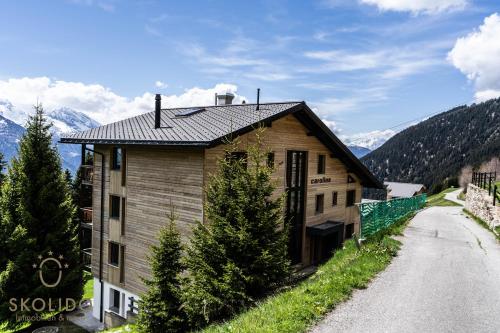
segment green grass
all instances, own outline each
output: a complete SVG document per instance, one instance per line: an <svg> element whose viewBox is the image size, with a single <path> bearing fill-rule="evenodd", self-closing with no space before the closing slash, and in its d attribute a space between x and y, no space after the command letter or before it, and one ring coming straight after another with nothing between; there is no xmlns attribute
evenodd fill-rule
<svg viewBox="0 0 500 333"><path fill-rule="evenodd" d="M430 207L435 206L460 206L459 204L451 201L447 200L444 198L446 194L454 191L458 189L452 187L444 190L442 192L432 195L427 198L427 201L426 206Z"/></svg>
<svg viewBox="0 0 500 333"><path fill-rule="evenodd" d="M126 333L130 332L134 333L139 332L136 325L132 324L128 324L119 327L106 330L101 332L102 333Z"/></svg>
<svg viewBox="0 0 500 333"><path fill-rule="evenodd" d="M462 191L458 196L458 199L464 201L466 200L466 196L465 192Z"/></svg>
<svg viewBox="0 0 500 333"><path fill-rule="evenodd" d="M84 292L83 299L92 299L93 297L93 277L91 273L85 271L84 274L83 279L84 277Z"/></svg>
<svg viewBox="0 0 500 333"><path fill-rule="evenodd" d="M344 249L338 252L312 276L297 286L264 300L255 307L227 322L210 326L202 332L208 333L226 332L304 332L338 305L349 298L354 290L366 288L370 280L387 266L396 254L401 243L388 235L401 233L407 222L413 215L393 225L390 229L375 235L365 242L359 252L353 241L346 242Z"/></svg>
<svg viewBox="0 0 500 333"><path fill-rule="evenodd" d="M242 333L249 332L304 332L322 318L339 304L347 300L355 289L362 289L367 287L369 282L376 274L385 269L400 248L400 242L389 236L401 234L409 221L415 214L410 215L394 224L388 229L372 236L364 242L362 248L358 250L353 240L347 241L343 249L336 252L335 256L319 268L315 274L296 286L289 288L263 300L254 307L226 322L212 325L201 332L205 333L234 332ZM104 331L106 333L138 332L137 326L131 324Z"/></svg>
<svg viewBox="0 0 500 333"><path fill-rule="evenodd" d="M498 241L500 241L500 226L495 227L495 231L493 231L485 221L480 218L476 216L472 213L464 208L463 211L465 214L481 226L494 234Z"/></svg>

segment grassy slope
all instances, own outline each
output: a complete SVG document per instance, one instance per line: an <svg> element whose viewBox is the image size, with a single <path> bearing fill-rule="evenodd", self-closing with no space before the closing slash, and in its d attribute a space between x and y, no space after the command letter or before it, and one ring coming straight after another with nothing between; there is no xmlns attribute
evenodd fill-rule
<svg viewBox="0 0 500 333"><path fill-rule="evenodd" d="M389 236L401 233L412 215L396 224L382 234L376 235L364 243L362 249L358 251L353 241L347 241L343 250L338 251L333 258L319 268L315 274L298 285L264 300L254 307L231 320L221 324L215 324L205 329L204 333L219 332L304 332L340 303L348 299L355 289L365 288L373 277L387 266L398 251L400 243ZM104 332L111 333L137 332L136 325L127 325Z"/></svg>
<svg viewBox="0 0 500 333"><path fill-rule="evenodd" d="M212 325L203 331L207 333L219 332L304 332L323 317L340 303L348 299L355 289L365 288L371 279L388 265L399 249L400 243L387 235L394 234L400 234L412 216L398 222L382 234L378 234L363 244L362 250L358 251L353 241L346 242L344 250L338 252L311 277L297 286L289 290L278 294L263 301L257 306L229 321L219 325Z"/></svg>
<svg viewBox="0 0 500 333"><path fill-rule="evenodd" d="M450 192L457 190L457 188L448 188L439 193L432 195L427 198L427 202L426 205L429 206L460 206L460 205L454 202L444 199L445 195Z"/></svg>
<svg viewBox="0 0 500 333"><path fill-rule="evenodd" d="M88 272L84 272L84 292L83 299L89 299L93 298L93 278L92 274Z"/></svg>

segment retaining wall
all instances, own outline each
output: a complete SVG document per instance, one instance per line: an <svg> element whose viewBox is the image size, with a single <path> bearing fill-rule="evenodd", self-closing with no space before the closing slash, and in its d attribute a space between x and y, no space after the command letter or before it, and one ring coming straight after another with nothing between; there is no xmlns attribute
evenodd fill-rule
<svg viewBox="0 0 500 333"><path fill-rule="evenodd" d="M466 198L465 203L465 208L473 214L486 222L492 228L500 225L500 204L498 201L496 205L497 206L493 206L493 199L492 195L488 195L488 191L480 188L472 184L469 184L467 190Z"/></svg>

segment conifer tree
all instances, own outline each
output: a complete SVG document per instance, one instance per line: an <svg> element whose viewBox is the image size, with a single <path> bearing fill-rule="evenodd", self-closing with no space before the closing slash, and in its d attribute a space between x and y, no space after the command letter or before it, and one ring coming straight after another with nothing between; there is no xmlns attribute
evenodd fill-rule
<svg viewBox="0 0 500 333"><path fill-rule="evenodd" d="M77 231L72 221L75 210L56 149L51 144L50 126L46 121L41 105L36 105L34 116L30 117L26 131L20 142L18 157L13 159L7 178L2 187L1 207L3 212L0 228L0 233L5 235L1 245L2 257L0 279L0 320L8 320L11 326L17 326L16 315L35 315L31 305L29 310L21 311L19 298L40 298L48 302L52 298L53 306L57 307L56 300L70 298L78 302L82 295L82 270L79 262L78 239ZM59 269L52 261L43 266L43 279L48 284L56 284L61 270L61 280L55 287L48 287L42 283L39 272L42 260L49 257L57 259L63 266ZM12 311L11 298L17 299L17 311Z"/></svg>
<svg viewBox="0 0 500 333"><path fill-rule="evenodd" d="M5 178L5 176L3 172L6 166L6 161L4 160L4 156L0 151L0 186L1 186Z"/></svg>
<svg viewBox="0 0 500 333"><path fill-rule="evenodd" d="M212 176L206 191L205 224L199 223L194 232L186 259L186 263L189 271L189 280L184 293L185 300L184 305L192 328L201 327L212 321L227 318L248 306L285 280L289 276L290 266L287 250L287 229L284 225L283 196L273 197L275 186L271 178L274 168L267 163L268 152L263 147L261 140L264 129L260 128L256 130L256 143L247 147L247 158L232 158L238 150L239 142L231 142L225 158L220 160L217 173Z"/></svg>
<svg viewBox="0 0 500 333"><path fill-rule="evenodd" d="M149 288L148 292L142 297L138 321L141 331L148 332L183 332L186 328L186 319L181 307L180 293L181 279L180 274L184 268L181 262L181 255L182 249L180 235L175 227L175 216L173 210L169 217L169 224L160 230L159 240L159 244L152 247L152 253L149 259L152 271L152 279L144 281Z"/></svg>

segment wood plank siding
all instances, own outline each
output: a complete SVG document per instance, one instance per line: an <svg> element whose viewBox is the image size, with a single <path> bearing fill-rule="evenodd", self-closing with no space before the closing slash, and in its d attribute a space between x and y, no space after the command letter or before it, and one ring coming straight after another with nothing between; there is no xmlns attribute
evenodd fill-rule
<svg viewBox="0 0 500 333"><path fill-rule="evenodd" d="M307 193L305 205L306 209L304 227L321 223L330 220L342 221L346 224L355 223L354 229L357 233L359 229L359 214L356 206L346 207L346 192L351 189L356 190L356 202L361 202L362 188L356 176L348 171L344 164L336 156L330 157L331 153L315 136L309 136L306 128L298 121L294 115L288 115L273 122L271 127L267 127L262 138L263 144L275 154L274 161L276 170L273 178L277 183L277 194L284 193L286 186L286 151L291 150L308 151L308 166L306 188ZM224 144L205 150L205 181L209 179L210 175L216 171L218 159L224 156L225 149ZM303 264L310 264L309 241L304 229L303 236L303 248L302 252ZM243 152L247 145L255 142L255 135L253 131L240 137L240 147ZM316 214L315 209L316 194L324 194L324 210L322 214ZM325 173L321 175L317 174L317 164L320 153L326 156ZM330 178L331 182L311 184L311 180L325 177ZM337 205L332 207L332 198L333 192L337 192ZM355 183L347 183L348 174L355 179Z"/></svg>
<svg viewBox="0 0 500 333"><path fill-rule="evenodd" d="M176 149L153 146L127 145L121 171L110 171L111 145L96 145L94 149L105 154L106 166L104 215L103 276L104 280L114 283L119 282L118 286L138 295L147 291L141 278L150 278L150 267L147 259L151 245L158 243L159 229L167 223L167 216L173 206L177 217L177 227L181 234L186 243L197 221L203 221L204 188L217 167L217 160L225 155L224 144L207 149L187 147ZM276 196L285 192L286 158L288 150L308 151L308 161L304 227L332 220L355 223L354 231L359 231L359 216L356 206L346 207L346 192L351 189L356 190L356 203L361 200L361 186L356 176L348 171L344 164L337 158L331 155L330 150L313 135L309 135L306 129L293 114L274 121L266 130L263 136L263 142L274 154L275 173L273 177L277 184ZM94 216L92 269L94 276L98 277L99 267L99 255L101 158L96 154L94 167L93 212ZM120 272L115 268L108 265L108 240L123 244L125 266L124 279L120 279ZM121 197L120 218L110 221L110 195ZM304 229L303 236L302 258L305 265L310 263L309 240ZM324 211L320 215L315 212L316 194L324 194ZM246 145L255 141L254 131L241 136L241 150L245 150ZM319 175L317 165L320 153L326 157L324 174ZM313 183L313 179L330 178L330 183ZM332 193L337 191L337 204L332 206ZM348 183L349 174L355 181Z"/></svg>
<svg viewBox="0 0 500 333"><path fill-rule="evenodd" d="M128 146L126 150L125 167L121 169L126 171L125 186L121 186L122 178L119 171L110 171L109 165L111 146L96 146L95 150L104 153L106 157L106 167L105 206L103 259L104 279L116 284L118 273L108 265L108 239L124 245L125 271L125 280L117 285L138 295L146 291L141 278L150 278L150 268L146 257L150 252L150 247L158 242L159 229L168 222L167 216L173 206L177 217L177 226L184 240L187 240L195 223L202 220L203 157L204 153L202 149L173 149L145 146ZM93 197L94 217L93 246L92 269L94 276L98 277L99 265L100 174L101 158L96 154L94 189ZM125 219L122 224L119 220L109 219L110 195L116 195L123 199Z"/></svg>

